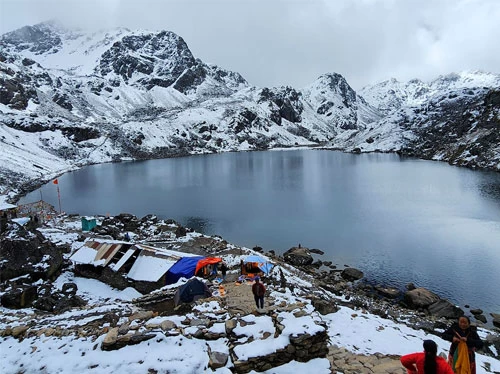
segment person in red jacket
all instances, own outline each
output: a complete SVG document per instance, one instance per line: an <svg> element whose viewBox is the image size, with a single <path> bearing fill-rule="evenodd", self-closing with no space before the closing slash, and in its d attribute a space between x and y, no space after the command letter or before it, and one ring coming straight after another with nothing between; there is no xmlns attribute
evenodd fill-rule
<svg viewBox="0 0 500 374"><path fill-rule="evenodd" d="M423 342L424 352L414 353L402 356L400 360L402 364L407 370L407 374L454 374L452 369L444 358L437 356L437 346L435 342L431 340L426 340Z"/></svg>
<svg viewBox="0 0 500 374"><path fill-rule="evenodd" d="M264 308L264 297L266 290L265 286L260 282L260 277L256 276L254 280L255 280L255 282L252 286L252 291L257 308L259 311L259 308Z"/></svg>

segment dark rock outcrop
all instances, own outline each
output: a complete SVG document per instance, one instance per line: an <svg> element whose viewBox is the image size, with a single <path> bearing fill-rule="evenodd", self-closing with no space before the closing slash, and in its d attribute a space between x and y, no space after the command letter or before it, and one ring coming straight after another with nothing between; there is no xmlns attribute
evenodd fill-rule
<svg viewBox="0 0 500 374"><path fill-rule="evenodd" d="M305 266L313 264L313 258L309 251L309 249L304 247L293 247L286 251L283 256L285 261L290 264L296 266Z"/></svg>
<svg viewBox="0 0 500 374"><path fill-rule="evenodd" d="M427 310L428 310L430 314L437 317L441 317L449 319L457 319L461 316L464 315L464 311L446 300L440 299L440 300L428 306Z"/></svg>
<svg viewBox="0 0 500 374"><path fill-rule="evenodd" d="M32 232L27 230L22 226L16 223L10 222L7 226L7 230L1 233L0 238L0 281L3 282L10 279L22 276L28 275L31 281L35 281L39 279L45 280L54 278L62 268L64 262L61 250L44 238L42 234L37 231Z"/></svg>
<svg viewBox="0 0 500 374"><path fill-rule="evenodd" d="M23 308L30 307L37 298L37 287L32 285L20 285L10 289L2 295L1 300L1 305L8 308L17 309Z"/></svg>

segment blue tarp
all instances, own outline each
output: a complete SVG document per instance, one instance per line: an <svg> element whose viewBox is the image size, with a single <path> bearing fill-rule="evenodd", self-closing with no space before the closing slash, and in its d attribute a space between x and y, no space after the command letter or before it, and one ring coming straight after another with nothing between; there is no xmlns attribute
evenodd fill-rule
<svg viewBox="0 0 500 374"><path fill-rule="evenodd" d="M261 269L265 274L269 274L269 273L272 269L274 265L268 261L261 257L256 255L249 255L244 261L244 263L257 263L260 270Z"/></svg>
<svg viewBox="0 0 500 374"><path fill-rule="evenodd" d="M197 263L202 259L206 258L202 256L198 256L194 257L185 257L180 259L170 268L166 274L166 285L175 283L182 277L188 279L194 276Z"/></svg>

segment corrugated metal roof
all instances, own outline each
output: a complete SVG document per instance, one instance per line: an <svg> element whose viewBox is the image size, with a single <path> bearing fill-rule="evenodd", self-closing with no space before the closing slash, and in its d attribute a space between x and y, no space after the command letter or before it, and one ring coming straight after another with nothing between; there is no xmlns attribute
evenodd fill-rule
<svg viewBox="0 0 500 374"><path fill-rule="evenodd" d="M101 245L101 243L94 241L88 241L85 245L91 248L96 249Z"/></svg>
<svg viewBox="0 0 500 374"><path fill-rule="evenodd" d="M147 245L133 244L126 242L99 242L94 240L90 240L71 257L73 261L84 264L101 265L108 266L114 271L119 271L130 258L138 251L140 251L139 255L135 260L127 275L131 279L139 281L146 281L157 282L181 257L198 257L196 255L159 248L152 247ZM115 257L120 251L121 258ZM125 253L124 250L130 246Z"/></svg>
<svg viewBox="0 0 500 374"><path fill-rule="evenodd" d="M95 259L96 261L101 259L104 258L105 253L107 252L112 245L112 244L107 243L103 243L99 245L97 249L98 251Z"/></svg>

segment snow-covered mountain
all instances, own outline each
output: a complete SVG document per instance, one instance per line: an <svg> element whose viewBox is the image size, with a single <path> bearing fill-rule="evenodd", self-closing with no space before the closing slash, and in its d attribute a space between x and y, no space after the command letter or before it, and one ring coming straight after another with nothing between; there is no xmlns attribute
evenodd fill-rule
<svg viewBox="0 0 500 374"><path fill-rule="evenodd" d="M34 179L48 179L63 172L88 164L129 159L157 158L196 153L267 149L275 147L300 145L332 147L347 151L364 152L374 151L397 152L499 170L500 153L498 149L499 103L500 76L486 73L452 74L427 84L416 80L403 84L393 80L363 89L361 94L356 93L339 73L324 74L302 91L291 87L261 88L252 86L239 74L196 59L180 36L168 31L155 32L121 29L91 33L66 29L54 22L48 22L7 33L0 37L0 142L1 146L0 193L28 188ZM480 149L472 146L479 138L483 139ZM456 126L459 122L462 129L457 133ZM457 157L456 149L464 150Z"/></svg>
<svg viewBox="0 0 500 374"><path fill-rule="evenodd" d="M451 73L447 75L441 76L430 82L426 83L418 79L414 79L407 82L400 82L393 78L374 85L365 87L360 91L360 95L371 105L376 108L382 113L387 114L404 106L413 107L418 107L443 94L448 93L452 94L458 92L468 95L474 94L474 90L478 88L500 88L500 75L478 71L470 71L472 72Z"/></svg>
<svg viewBox="0 0 500 374"><path fill-rule="evenodd" d="M350 140L351 145L360 147L365 151L373 150L373 147L380 147L380 142L393 143L393 136L399 134L401 141L398 147L392 150L408 155L426 159L440 160L459 165L500 170L500 75L478 71L447 74L427 83L415 79L405 83L392 79L373 86L364 88L361 92L366 101L386 115L371 131L359 133ZM363 144L363 139L368 139L375 144Z"/></svg>

